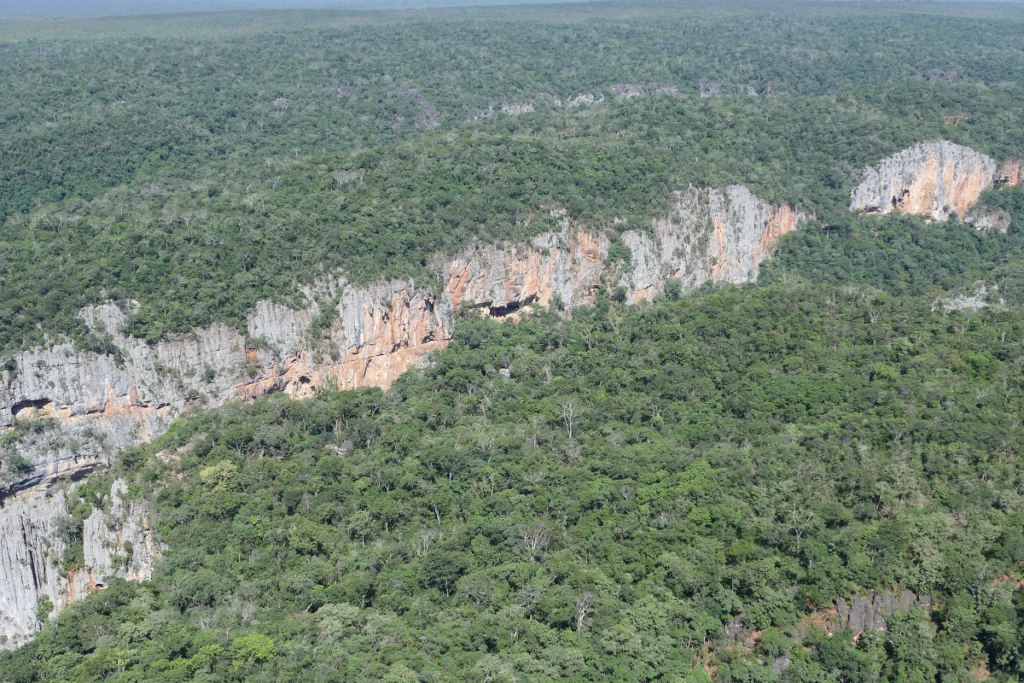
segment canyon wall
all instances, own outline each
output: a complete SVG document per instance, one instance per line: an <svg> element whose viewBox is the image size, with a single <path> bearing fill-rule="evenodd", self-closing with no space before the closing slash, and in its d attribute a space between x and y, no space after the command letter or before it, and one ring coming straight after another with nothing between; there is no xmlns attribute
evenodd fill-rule
<svg viewBox="0 0 1024 683"><path fill-rule="evenodd" d="M127 314L112 304L83 309L80 316L90 331L109 336L116 353L96 354L63 343L19 353L0 375L0 496L7 496L0 511L0 634L9 646L22 643L36 630L36 599L46 594L56 610L102 585L111 576L148 578L156 555L144 508L123 504L123 483L111 491L111 513L97 513L84 523L85 568L68 574L62 567L67 550L57 529L69 515L63 481L73 481L108 463L118 448L152 439L191 406L212 406L280 391L300 399L325 386L347 389L369 386L386 387L429 352L445 347L453 335L457 309L469 309L496 319L514 318L536 306L571 307L592 302L599 287L624 288L630 301L638 302L660 293L667 278L678 278L686 290L708 281L741 283L756 279L759 267L781 235L796 228L804 217L790 206L772 207L739 185L720 189L690 189L676 194L672 214L653 222L649 231L626 231L621 238L633 255L628 262L609 259L611 240L555 213L558 229L536 236L527 244L477 245L434 263L436 282L394 280L353 287L341 277L326 278L304 292L309 305L298 310L270 301L260 302L248 315L245 331L220 323L154 345L121 334ZM124 564L124 540L134 549L128 566Z"/></svg>
<svg viewBox="0 0 1024 683"><path fill-rule="evenodd" d="M862 172L860 181L851 194L850 210L884 214L892 212L921 215L933 220L945 220L954 214L981 229L1006 230L1009 219L972 210L983 191L994 186L1015 185L1020 182L1022 164L1020 160L1006 162L997 167L995 160L972 149L943 140L921 143L891 156Z"/></svg>
<svg viewBox="0 0 1024 683"><path fill-rule="evenodd" d="M104 463L117 448L149 440L192 405L216 406L233 399L251 399L274 391L307 398L320 386L349 389L367 386L386 387L425 354L444 347L453 335L457 308L470 307L491 318L510 317L533 306L559 305L567 308L592 302L598 287L624 287L633 303L656 295L667 278L678 278L686 290L708 281L741 283L756 279L759 267L781 235L797 227L803 216L790 206L772 207L740 185L720 189L690 189L678 193L672 214L653 222L649 231L628 230L621 237L633 254L628 264L609 261L610 240L555 214L560 229L539 235L526 244L478 245L434 264L436 282L384 281L356 287L339 277L325 279L304 292L309 305L299 310L264 300L249 313L245 331L218 323L153 345L121 333L127 314L113 304L90 307L79 313L87 329L109 337L116 353L99 354L60 343L18 354L0 375L0 458L7 462L17 455L21 466L0 471L0 494L85 474Z"/></svg>
<svg viewBox="0 0 1024 683"><path fill-rule="evenodd" d="M55 526L68 516L65 485L108 463L118 448L152 439L191 406L213 406L279 391L302 399L320 388L388 387L399 375L451 341L459 308L497 319L513 318L535 306L568 308L592 302L600 286L624 292L626 300L634 304L657 296L672 278L686 291L710 282L753 282L780 237L798 227L805 218L794 206L768 204L740 185L721 188L691 188L675 193L672 210L645 229L623 231L619 238L629 251L629 260L611 259L612 243L607 235L586 229L563 214L551 214L558 227L523 244L477 245L433 262L434 281L388 280L355 287L340 277L325 278L304 292L308 305L297 310L272 301L262 301L248 314L245 330L219 323L153 345L121 334L127 314L115 305L92 306L79 313L88 329L110 337L115 353L97 354L59 343L17 354L0 374L0 635L10 644L22 643L36 628L36 598L47 594L57 609L103 583L107 576L148 577L156 554L144 508L123 504L123 483L111 491L110 515L85 520L86 571L69 574L60 568L66 551ZM919 144L866 169L851 196L852 211L916 213L938 221L955 214L987 229L1006 230L1008 217L971 210L984 188L1020 183L1024 162L1012 161L1001 164L966 147L940 141ZM134 549L130 563L124 564L123 541Z"/></svg>
<svg viewBox="0 0 1024 683"><path fill-rule="evenodd" d="M723 189L691 189L676 193L674 210L670 215L655 221L652 232L628 231L621 236L631 253L632 269L620 282L628 290L628 299L632 304L650 298L661 292L667 279L678 279L684 291L695 289L707 281L735 283L751 282L757 279L760 265L769 255L780 237L798 227L805 217L794 208L787 205L774 207L755 196L745 186L730 186Z"/></svg>
<svg viewBox="0 0 1024 683"><path fill-rule="evenodd" d="M16 647L28 641L39 627L39 598L46 597L51 601L50 615L54 615L69 604L102 587L116 576L130 580L146 580L152 576L153 564L160 552L148 523L148 511L145 502L127 501L127 485L118 479L112 486L106 500L108 510L95 509L82 525L79 539L70 541L81 543L81 563L70 567L63 566L68 555L70 518L68 502L69 494L61 489L48 492L41 489L30 489L6 502L0 513L0 647Z"/></svg>

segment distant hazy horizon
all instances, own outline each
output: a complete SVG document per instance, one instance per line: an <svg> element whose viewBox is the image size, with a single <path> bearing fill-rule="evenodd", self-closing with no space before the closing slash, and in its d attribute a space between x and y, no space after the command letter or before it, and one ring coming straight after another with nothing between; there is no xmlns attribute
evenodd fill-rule
<svg viewBox="0 0 1024 683"><path fill-rule="evenodd" d="M525 4L537 4L566 1L562 0L0 0L0 19L19 18L60 18L91 17L208 11L226 11L252 9L344 9L359 10Z"/></svg>
<svg viewBox="0 0 1024 683"><path fill-rule="evenodd" d="M603 0L0 0L0 19L29 18L67 18L220 11L290 9L323 9L356 10L512 5L521 4L551 4L569 2L598 2ZM932 1L945 2L953 1L1005 3L1020 3L1024 0L894 0L898 2Z"/></svg>

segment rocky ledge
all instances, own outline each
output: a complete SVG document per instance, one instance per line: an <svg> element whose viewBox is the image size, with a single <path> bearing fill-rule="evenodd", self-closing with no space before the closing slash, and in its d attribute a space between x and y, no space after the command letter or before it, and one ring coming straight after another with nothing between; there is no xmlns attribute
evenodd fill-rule
<svg viewBox="0 0 1024 683"><path fill-rule="evenodd" d="M67 550L57 529L69 515L65 493L47 488L106 465L118 448L152 439L192 405L213 406L279 391L303 399L320 387L386 387L429 352L445 347L452 337L458 308L468 308L495 319L513 318L534 307L558 304L568 309L593 301L599 286L623 290L631 303L656 296L669 278L677 278L685 290L707 282L752 282L780 236L798 227L805 217L791 206L771 206L740 185L722 189L689 189L676 193L673 211L644 230L625 231L620 238L633 254L628 263L610 259L610 237L590 231L560 213L552 216L559 229L539 235L526 244L478 245L434 262L436 282L392 280L354 287L340 277L327 278L305 292L308 306L299 310L263 300L249 313L245 332L221 323L154 345L122 334L127 313L112 304L90 307L79 314L88 329L110 337L115 354L96 354L62 343L18 354L0 375L0 495L6 496L0 512L0 634L10 646L22 643L35 631L37 599L48 595L56 610L102 585L109 576L148 577L156 554L143 509L122 504L123 488L112 490L109 516L85 520L85 568L70 572L61 569ZM123 540L134 548L128 565L124 564Z"/></svg>
<svg viewBox="0 0 1024 683"><path fill-rule="evenodd" d="M428 353L445 347L452 337L458 308L471 308L490 318L513 318L535 306L575 306L592 302L600 286L621 291L632 304L658 295L672 278L686 291L708 282L752 282L781 236L799 227L806 217L794 206L769 204L739 185L722 188L691 188L675 193L672 211L643 230L627 230L618 237L631 253L628 262L610 258L611 239L556 213L558 229L539 235L526 244L478 245L434 262L436 281L389 280L354 287L342 277L327 278L305 291L308 306L298 309L263 300L249 313L245 331L220 323L153 345L121 333L127 314L115 305L94 306L80 312L86 327L112 339L113 354L96 354L62 343L17 354L0 374L0 633L9 646L24 642L36 628L37 598L48 595L56 610L115 576L148 578L157 553L144 508L123 503L123 483L111 489L109 514L97 512L83 527L85 568L61 569L66 550L57 526L69 515L65 492L52 490L54 483L73 480L107 464L117 448L151 439L192 405L213 406L276 392L307 398L318 388L386 387ZM919 144L868 169L852 195L851 210L878 212L920 213L933 219L968 215L984 188L1020 182L1021 162L1002 165L968 148L942 141ZM125 540L133 549L126 561Z"/></svg>
<svg viewBox="0 0 1024 683"><path fill-rule="evenodd" d="M17 354L0 374L0 431L6 432L0 453L3 462L19 465L0 470L0 492L7 495L103 464L115 449L151 439L191 405L211 406L279 391L301 398L324 386L349 389L367 386L386 387L425 354L444 347L452 337L458 307L472 307L489 317L503 318L555 302L567 308L591 302L599 286L623 289L632 303L660 293L667 279L678 278L685 290L707 282L752 282L780 236L798 227L804 216L791 206L771 206L740 185L722 189L690 189L676 193L673 211L646 230L627 230L620 237L633 253L629 264L609 260L610 240L606 235L589 231L563 216L555 216L559 229L536 236L529 244L478 245L435 263L437 282L383 281L356 287L339 277L325 279L305 292L308 306L298 310L270 301L260 302L248 315L246 332L220 323L153 345L121 333L127 314L112 303L88 308L80 314L88 329L110 337L115 354L97 354L62 343Z"/></svg>

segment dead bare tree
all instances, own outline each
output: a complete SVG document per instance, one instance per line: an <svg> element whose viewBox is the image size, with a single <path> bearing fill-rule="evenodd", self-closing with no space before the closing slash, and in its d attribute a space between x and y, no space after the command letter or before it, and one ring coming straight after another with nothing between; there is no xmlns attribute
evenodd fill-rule
<svg viewBox="0 0 1024 683"><path fill-rule="evenodd" d="M590 591L585 591L576 598L574 605L576 609L575 617L576 631L581 632L584 626L585 618L593 613L596 601L594 596Z"/></svg>
<svg viewBox="0 0 1024 683"><path fill-rule="evenodd" d="M550 540L550 531L545 525L538 524L519 527L517 531L521 544L528 550L533 553L542 552L546 549Z"/></svg>
<svg viewBox="0 0 1024 683"><path fill-rule="evenodd" d="M570 399L559 404L560 406L562 420L568 436L572 440L574 427L580 416L580 409L574 400Z"/></svg>

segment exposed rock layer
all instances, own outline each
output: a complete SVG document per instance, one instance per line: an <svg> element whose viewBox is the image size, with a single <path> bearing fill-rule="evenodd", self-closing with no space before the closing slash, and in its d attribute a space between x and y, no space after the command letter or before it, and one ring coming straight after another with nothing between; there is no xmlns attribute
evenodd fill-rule
<svg viewBox="0 0 1024 683"><path fill-rule="evenodd" d="M110 335L118 355L101 355L62 344L20 353L0 377L0 432L25 423L46 427L20 430L0 448L0 459L20 458L21 468L3 467L0 492L9 496L0 512L0 632L13 645L24 641L36 628L36 598L48 594L57 609L103 584L110 576L147 579L157 555L144 506L125 504L123 482L112 488L109 514L97 511L83 524L85 568L69 575L59 568L65 549L55 530L68 511L64 492L47 497L44 489L60 479L77 478L106 463L117 448L151 439L192 404L214 405L280 391L302 399L324 385L345 389L367 386L386 387L427 353L444 347L452 337L457 309L468 305L493 318L513 317L533 306L574 306L592 302L598 287L622 288L632 304L658 295L668 279L677 279L685 291L709 282L752 282L780 236L798 228L804 216L791 205L771 206L740 185L719 189L690 189L676 193L673 210L645 231L631 230L620 235L631 256L628 264L610 260L611 240L562 218L558 230L539 235L525 245L476 246L436 263L437 282L384 281L356 288L339 278L326 279L306 291L308 307L298 310L270 301L260 302L248 315L246 334L220 323L153 345L120 334L126 315L113 304L82 310L83 323L96 332ZM936 219L967 213L985 187L1020 183L1022 162L1007 162L997 169L993 159L945 141L917 145L867 170L852 198L851 209L880 212L920 213Z"/></svg>
<svg viewBox="0 0 1024 683"><path fill-rule="evenodd" d="M722 190L693 188L676 194L675 210L669 216L655 221L653 234L636 231L625 232L622 237L632 254L633 269L621 282L629 290L629 301L636 303L660 293L668 279L678 279L684 290L692 290L707 281L738 283L755 281L759 273L759 268L781 236L797 228L804 216L789 205L774 207L755 196L745 186L730 186Z"/></svg>
<svg viewBox="0 0 1024 683"><path fill-rule="evenodd" d="M81 351L66 343L20 353L14 360L17 369L0 374L0 430L45 419L50 428L17 435L0 456L16 453L34 465L34 471L0 480L9 493L103 464L113 449L151 439L192 404L218 405L233 398L249 399L277 391L304 398L323 385L346 389L367 386L386 387L426 353L444 347L452 337L456 308L471 304L487 316L503 318L535 305L548 306L556 302L568 307L591 302L599 285L626 287L630 301L646 300L660 291L666 278L678 277L686 290L708 281L740 283L753 280L779 237L797 226L803 217L790 206L772 207L739 185L719 190L691 189L678 193L672 214L653 223L651 232L627 231L621 239L633 251L630 268L609 261L609 238L577 227L562 217L559 230L538 235L528 245L477 246L436 264L438 282L386 281L354 288L341 279L326 279L306 292L309 306L299 311L270 301L260 302L248 315L247 334L221 323L155 345L120 334L126 315L113 304L84 309L82 320L91 330L110 335L118 356Z"/></svg>
<svg viewBox="0 0 1024 683"><path fill-rule="evenodd" d="M84 522L82 533L82 566L66 572L63 566L68 549L61 530L69 518L68 497L62 489L49 494L38 488L6 501L0 512L0 647L16 647L27 642L38 628L37 607L42 596L48 597L53 606L51 614L55 614L72 602L102 587L116 576L132 580L144 580L151 577L154 561L159 552L148 524L148 511L145 502L126 502L127 486L116 480L111 489L108 512L96 509Z"/></svg>
<svg viewBox="0 0 1024 683"><path fill-rule="evenodd" d="M992 217L979 213L969 213L984 190L994 186L1019 184L1021 176L1022 161L1009 161L997 167L995 160L970 148L942 140L922 143L889 157L876 165L864 170L860 184L852 191L850 210L884 214L892 212L921 215L934 220L945 220L954 214L975 224L980 229L1005 229L1001 217Z"/></svg>
<svg viewBox="0 0 1024 683"><path fill-rule="evenodd" d="M857 634L867 630L884 630L888 627L886 619L898 610L917 608L928 614L931 608L930 599L926 594L919 596L905 589L897 595L887 590L881 592L871 591L865 596L852 598L849 603L841 597L835 598L836 616L833 625L835 631L849 630Z"/></svg>

